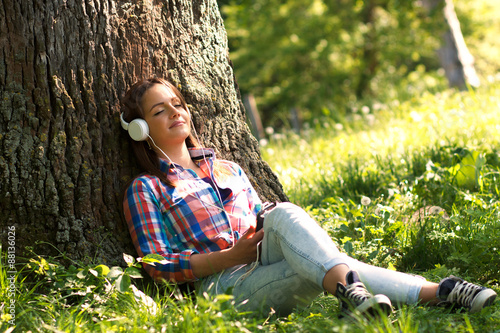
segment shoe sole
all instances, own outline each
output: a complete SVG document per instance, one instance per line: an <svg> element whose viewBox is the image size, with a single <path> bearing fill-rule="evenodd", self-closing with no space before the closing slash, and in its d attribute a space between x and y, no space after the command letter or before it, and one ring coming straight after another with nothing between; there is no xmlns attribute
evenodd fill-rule
<svg viewBox="0 0 500 333"><path fill-rule="evenodd" d="M485 307L492 305L497 295L496 292L491 289L484 289L476 295L471 305L470 312L473 313L478 312L484 308Z"/></svg>
<svg viewBox="0 0 500 333"><path fill-rule="evenodd" d="M390 300L386 295L378 294L369 299L365 301L356 308L356 310L363 314L367 313L374 317L381 315L388 315L392 313L392 305Z"/></svg>

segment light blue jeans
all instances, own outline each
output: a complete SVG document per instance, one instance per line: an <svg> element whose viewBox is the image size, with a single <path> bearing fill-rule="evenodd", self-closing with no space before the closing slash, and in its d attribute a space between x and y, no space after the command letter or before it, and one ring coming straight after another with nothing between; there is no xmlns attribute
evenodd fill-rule
<svg viewBox="0 0 500 333"><path fill-rule="evenodd" d="M416 304L424 280L423 278L362 263L340 252L328 234L301 208L290 203L281 203L266 214L264 222L264 237L262 243L261 262L252 271L252 265L241 265L204 278L196 283L197 292L207 292L211 294L232 293L240 309L268 313L271 308L281 315L287 315L296 308L310 304L314 298L324 291L322 284L325 274L333 267L339 264L346 264L349 268L358 272L361 280L373 294L383 294L389 297L393 303Z"/></svg>

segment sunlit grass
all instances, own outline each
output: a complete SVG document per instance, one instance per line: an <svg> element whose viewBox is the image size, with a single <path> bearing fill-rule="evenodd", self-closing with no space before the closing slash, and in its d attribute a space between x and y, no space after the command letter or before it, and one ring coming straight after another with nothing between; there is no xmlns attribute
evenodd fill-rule
<svg viewBox="0 0 500 333"><path fill-rule="evenodd" d="M341 125L326 121L299 136L292 134L270 138L270 143L262 148L263 157L275 171L291 201L303 206L317 219L344 251L361 260L385 267L394 267L423 275L436 282L450 273L487 284L498 291L500 275L500 195L499 191L500 165L499 161L500 125L500 84L494 83L473 91L460 92L451 90L436 94L426 93L404 102L396 100L385 103L372 103L376 108L359 105L351 116L352 122L346 121ZM406 307L396 313L397 320L386 327L372 326L368 329L358 322L355 331L412 332L471 332L494 331L500 327L500 308L499 303L477 315L443 313L442 309L414 307ZM470 153L485 159L473 160L474 166L461 163ZM457 179L466 172L465 165L473 170L469 175L469 183ZM360 201L364 196L371 197L371 202L364 207ZM437 205L440 213L429 214Z"/></svg>
<svg viewBox="0 0 500 333"><path fill-rule="evenodd" d="M352 116L358 119L354 124L346 123L342 124L343 130L337 130L335 124L327 122L318 130L305 131L302 136L291 134L271 140L270 144L262 148L263 158L268 162L279 178L291 200L304 205L310 196L324 198L335 194L322 193L314 194L318 189L315 183L344 178L354 162L362 164L363 172L369 173L370 171L391 172L391 168L411 171L414 156L444 147L462 147L473 150L496 152L500 138L500 86L496 84L473 92L456 92L451 90L435 95L424 93L421 97L401 103L396 100L387 104L378 104L375 111L372 107L366 115L360 111ZM385 160L390 165L380 165L380 160Z"/></svg>

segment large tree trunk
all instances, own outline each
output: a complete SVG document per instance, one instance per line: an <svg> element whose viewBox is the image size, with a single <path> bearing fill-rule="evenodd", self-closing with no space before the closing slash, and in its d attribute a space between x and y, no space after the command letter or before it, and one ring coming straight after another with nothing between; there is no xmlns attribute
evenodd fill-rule
<svg viewBox="0 0 500 333"><path fill-rule="evenodd" d="M0 127L0 194L2 243L6 243L8 226L16 226L17 255L24 255L20 250L39 241L48 242L75 259L94 259L101 262L116 262L123 252L134 253L126 226L122 221L120 210L123 187L138 171L125 134L119 126L119 100L129 85L141 77L156 76L169 77L176 83L191 105L195 125L204 144L215 148L220 157L236 161L247 171L251 180L264 200L286 200L281 185L266 163L261 160L256 140L251 135L246 125L244 112L228 55L227 40L221 17L215 0L114 1L110 0L3 0L0 4ZM34 251L48 253L51 246L39 247Z"/></svg>

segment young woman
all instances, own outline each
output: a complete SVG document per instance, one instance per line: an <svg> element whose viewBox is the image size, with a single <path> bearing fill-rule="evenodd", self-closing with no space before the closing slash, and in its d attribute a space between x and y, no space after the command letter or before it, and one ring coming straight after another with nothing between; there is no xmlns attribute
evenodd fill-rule
<svg viewBox="0 0 500 333"><path fill-rule="evenodd" d="M419 302L431 304L444 303L468 308L473 313L493 303L496 294L493 290L472 284L455 277L444 278L439 284L427 281L423 278L364 264L341 253L326 232L302 209L290 203L280 203L266 210L242 169L236 163L217 159L213 150L201 147L191 132L191 117L184 99L178 90L166 80L154 78L140 81L132 86L122 100L121 124L130 134L133 150L144 173L135 178L126 191L124 199L124 212L131 236L139 256L158 254L165 258L164 264L143 266L155 280L164 280L179 283L193 283L198 292L221 293L231 292L241 309L268 312L271 308L285 316L297 307L309 304L316 296L325 291L339 297L343 314L355 310L367 314L392 312L392 302L410 304ZM256 219L260 210L264 220L264 228L256 232Z"/></svg>

